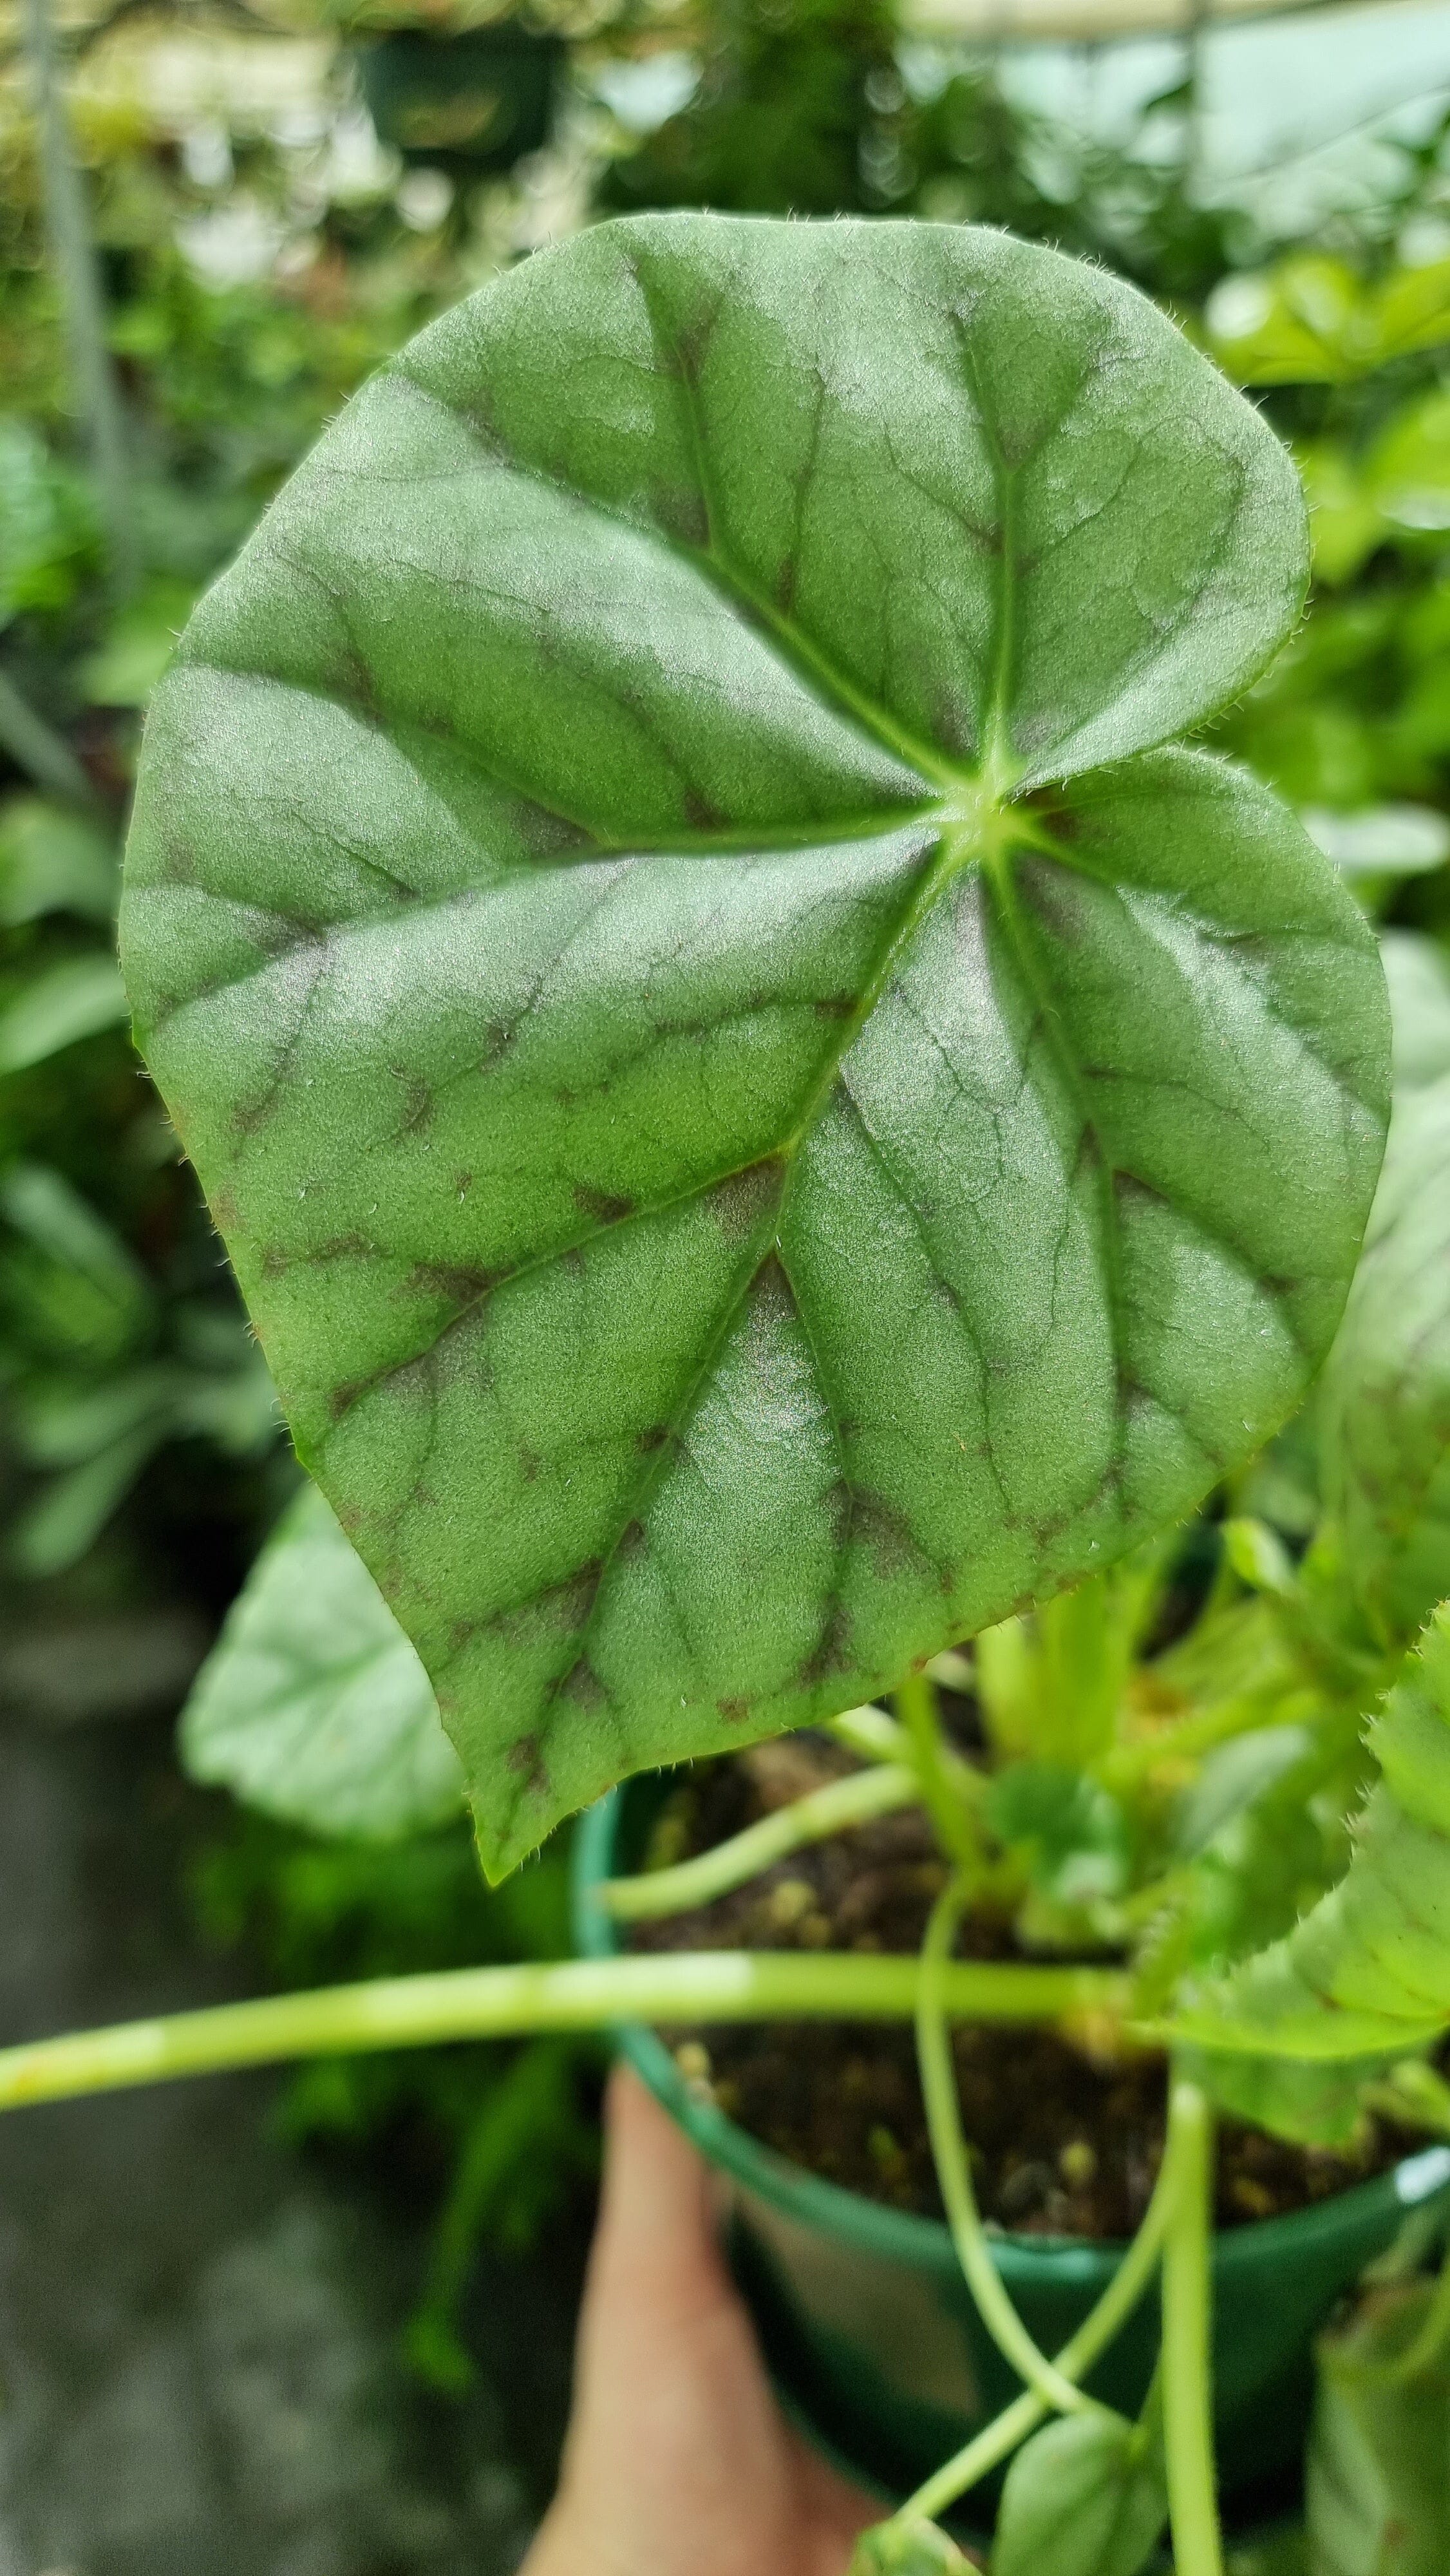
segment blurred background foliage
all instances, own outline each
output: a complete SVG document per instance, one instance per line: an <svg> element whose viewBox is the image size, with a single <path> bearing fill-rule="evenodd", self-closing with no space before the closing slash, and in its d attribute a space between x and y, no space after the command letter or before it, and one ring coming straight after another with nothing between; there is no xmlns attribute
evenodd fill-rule
<svg viewBox="0 0 1450 2576"><path fill-rule="evenodd" d="M0 27L0 1588L0 1696L25 1686L80 1714L93 1698L174 1705L296 1479L265 1376L193 1181L128 1042L110 931L120 839L145 701L192 601L356 382L436 310L548 240L608 211L676 205L991 222L1096 258L1158 296L1264 407L1298 454L1314 510L1315 589L1299 633L1216 735L1279 786L1389 924L1450 938L1450 112L1450 27L1440 11L1438 85L1410 43L1401 104L1364 127L1373 81L1286 161L1265 128L1257 165L1241 148L1266 56L1213 72L1226 30L1034 52L899 15L891 0L548 0L514 14L350 0L125 0L48 19L44 0L26 0ZM591 2053L556 2042L312 2068L286 2094L290 2132L411 2159L441 2213L411 2352L446 2387L468 2373L451 2318L478 2232L523 2242L589 2165ZM560 1951L566 1940L559 1854L489 1896L460 1823L381 1845L322 1841L222 1805L193 1877L202 1924L287 1983ZM1412 30L1437 12L1359 11Z"/></svg>

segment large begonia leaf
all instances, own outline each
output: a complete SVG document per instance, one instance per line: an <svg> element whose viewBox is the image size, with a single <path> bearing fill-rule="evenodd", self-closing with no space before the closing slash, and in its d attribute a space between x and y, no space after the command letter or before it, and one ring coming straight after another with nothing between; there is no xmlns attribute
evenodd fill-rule
<svg viewBox="0 0 1450 2576"><path fill-rule="evenodd" d="M1042 249L966 229L663 216L604 226L528 262L430 328L351 402L195 616L152 707L128 866L123 942L140 1035L233 1255L300 1449L423 1656L463 1761L490 1871L619 1774L822 1717L1180 1513L1291 1409L1336 1323L1381 1154L1386 1043L1382 981L1364 922L1291 815L1234 770L1160 745L1243 686L1297 614L1306 542L1290 464L1254 412L1133 289Z"/></svg>

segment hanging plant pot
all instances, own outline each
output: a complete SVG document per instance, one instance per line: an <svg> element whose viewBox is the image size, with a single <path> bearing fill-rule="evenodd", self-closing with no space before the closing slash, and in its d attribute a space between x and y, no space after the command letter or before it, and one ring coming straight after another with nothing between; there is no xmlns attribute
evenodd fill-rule
<svg viewBox="0 0 1450 2576"><path fill-rule="evenodd" d="M732 2256L774 2378L790 2410L853 2472L890 2495L905 2496L1013 2400L1021 2388L978 2319L944 2225L841 2188L768 2150L687 2081L657 2032L634 2024L617 2033L619 2050L706 2157L733 2182ZM1214 2244L1214 2383L1219 2472L1224 2497L1242 2496L1298 2463L1309 2417L1312 2339L1367 2263L1388 2247L1409 2210L1450 2191L1450 2147L1432 2146L1372 2179L1299 2211L1219 2232ZM1045 2352L1060 2350L1107 2288L1123 2249L1081 2239L1002 2234L993 2247L1004 2282L1029 2331ZM618 1955L621 1930L596 1898L602 1883L635 1867L663 1793L660 1780L638 1779L606 1798L585 1816L574 1843L574 1916L577 1945L590 1958ZM1105 2402L1136 2416L1146 2395L1158 2350L1158 2302L1150 2291L1085 2384Z"/></svg>
<svg viewBox="0 0 1450 2576"><path fill-rule="evenodd" d="M408 162L439 167L466 178L505 170L546 141L550 128L556 82L565 47L560 38L506 23L443 38L412 30L392 32L357 50L362 93L380 139L396 148Z"/></svg>

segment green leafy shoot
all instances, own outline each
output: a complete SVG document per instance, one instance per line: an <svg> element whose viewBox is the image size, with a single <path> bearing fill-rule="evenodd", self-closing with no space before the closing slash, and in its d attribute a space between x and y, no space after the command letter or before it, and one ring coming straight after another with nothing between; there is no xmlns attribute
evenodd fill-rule
<svg viewBox="0 0 1450 2576"><path fill-rule="evenodd" d="M28 1575L53 1575L76 1563L123 1503L147 1464L168 1440L204 1438L230 1458L257 1459L276 1441L275 1405L265 1367L233 1315L200 1295L166 1301L130 1247L59 1170L18 1160L0 1178L0 1332L5 1336L11 1437L20 1462L36 1481L11 1523L11 1560Z"/></svg>
<svg viewBox="0 0 1450 2576"><path fill-rule="evenodd" d="M1114 1740L1124 1694L1138 1653L1157 1619L1177 1542L1172 1533L1142 1548L1104 1577L1043 1604L1034 1614L1016 1616L980 1635L974 1657L976 1693L984 1727L999 1754L1075 1766L1091 1763Z"/></svg>

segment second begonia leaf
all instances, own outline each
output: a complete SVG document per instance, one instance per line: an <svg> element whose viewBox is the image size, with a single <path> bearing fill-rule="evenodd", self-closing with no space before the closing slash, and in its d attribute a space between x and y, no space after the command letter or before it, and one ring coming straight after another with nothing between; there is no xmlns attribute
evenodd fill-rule
<svg viewBox="0 0 1450 2576"><path fill-rule="evenodd" d="M299 1448L423 1657L462 1760L491 1873L622 1773L819 1719L1181 1514L1296 1403L1336 1324L1382 1152L1388 1034L1380 970L1360 914L1288 810L1236 770L1165 744L1242 688L1298 614L1306 539L1292 467L1257 413L1132 288L1044 249L968 228L663 216L605 225L527 261L426 331L350 403L194 617L151 709L129 857L122 939L139 1034L234 1260Z"/></svg>

